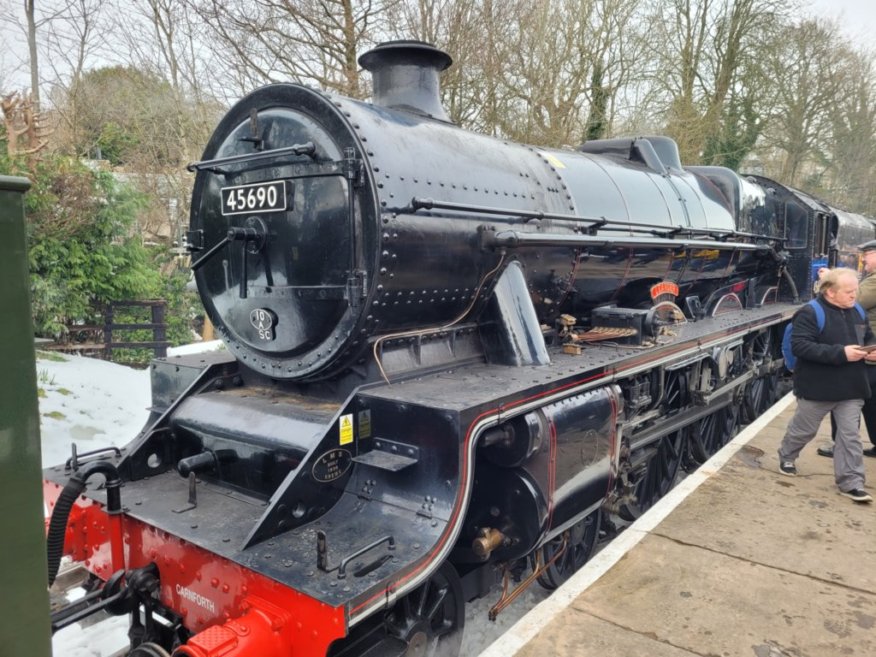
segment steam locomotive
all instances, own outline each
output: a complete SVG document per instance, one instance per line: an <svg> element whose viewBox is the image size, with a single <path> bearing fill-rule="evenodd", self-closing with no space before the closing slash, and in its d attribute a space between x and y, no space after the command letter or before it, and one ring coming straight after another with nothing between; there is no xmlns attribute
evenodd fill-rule
<svg viewBox="0 0 876 657"><path fill-rule="evenodd" d="M63 554L85 564L91 574L89 595L52 615L55 630L102 609L129 616L132 657L231 657L429 655L458 653L467 602L496 591L496 614L516 596L499 583L557 587L589 559L607 513L634 520L670 489L680 468L703 462L775 400L782 371L780 334L799 303L810 296L818 266L856 263L856 244L876 237L872 222L765 178L714 167L682 167L675 143L664 136L590 141L573 151L525 146L466 131L450 122L439 101L439 73L452 63L447 54L423 42L384 43L359 58L374 79L372 104L292 84L271 84L240 100L219 123L195 171L189 242L199 297L228 351L158 360L152 364L152 409L146 427L122 450L74 455L66 464L45 470L45 496L53 512L47 537L51 580Z"/></svg>

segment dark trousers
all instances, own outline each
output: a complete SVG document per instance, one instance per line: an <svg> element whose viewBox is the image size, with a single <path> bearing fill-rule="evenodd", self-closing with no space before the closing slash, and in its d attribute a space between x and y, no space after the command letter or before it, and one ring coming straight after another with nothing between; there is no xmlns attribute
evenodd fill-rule
<svg viewBox="0 0 876 657"><path fill-rule="evenodd" d="M871 397L865 401L862 410L862 415L871 444L876 448L876 365L868 365L867 369L871 392ZM832 440L835 440L836 432L836 425L833 413L830 416Z"/></svg>

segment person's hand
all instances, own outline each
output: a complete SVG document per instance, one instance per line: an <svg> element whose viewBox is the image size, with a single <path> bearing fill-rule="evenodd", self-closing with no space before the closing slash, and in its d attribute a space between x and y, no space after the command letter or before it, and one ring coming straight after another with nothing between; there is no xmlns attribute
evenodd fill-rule
<svg viewBox="0 0 876 657"><path fill-rule="evenodd" d="M867 361L872 362L876 361L876 350L875 350L868 352L865 359Z"/></svg>
<svg viewBox="0 0 876 657"><path fill-rule="evenodd" d="M856 362L866 358L869 354L859 347L859 345L846 345L844 348L845 355L848 362Z"/></svg>

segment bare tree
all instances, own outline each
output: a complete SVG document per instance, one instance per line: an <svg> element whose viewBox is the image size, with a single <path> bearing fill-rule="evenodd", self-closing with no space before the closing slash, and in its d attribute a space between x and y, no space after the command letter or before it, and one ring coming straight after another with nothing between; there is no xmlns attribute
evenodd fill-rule
<svg viewBox="0 0 876 657"><path fill-rule="evenodd" d="M488 134L504 136L504 125L511 113L511 98L507 90L512 54L520 34L519 17L530 9L526 0L510 0L506 2L484 0L472 7L471 19L476 25L470 34L466 52L460 52L456 70L451 73L455 78L457 85L450 104L451 116L467 127Z"/></svg>
<svg viewBox="0 0 876 657"><path fill-rule="evenodd" d="M39 37L43 27L55 20L68 9L69 4L76 0L48 0L43 11L38 13L38 9L44 5L39 5L33 0L24 0L23 6L24 12L24 22L23 26L14 15L6 16L7 22L16 24L26 36L28 47L28 53L31 87L31 95L34 111L40 113L41 106L40 85L42 81L40 75L39 59L40 43Z"/></svg>
<svg viewBox="0 0 876 657"><path fill-rule="evenodd" d="M38 114L40 106L38 54L36 36L37 26L35 16L35 4L34 0L25 0L24 5L27 27L27 39L29 55L31 84L31 96L34 109Z"/></svg>
<svg viewBox="0 0 876 657"><path fill-rule="evenodd" d="M876 74L873 61L862 52L850 51L848 57L846 84L830 111L830 125L829 160L827 166L828 179L824 188L825 195L845 208L876 217L876 188L872 183L876 168Z"/></svg>
<svg viewBox="0 0 876 657"><path fill-rule="evenodd" d="M584 140L611 136L619 114L625 114L628 110L624 96L626 90L637 85L645 78L646 72L644 53L649 29L642 17L643 0L604 0L595 4L590 34L582 44L581 62L590 62L590 80L587 92L589 110L583 133Z"/></svg>
<svg viewBox="0 0 876 657"><path fill-rule="evenodd" d="M172 112L175 128L170 136L177 147L180 162L198 157L209 135L209 128L218 117L217 104L204 82L209 79L211 70L205 50L208 28L202 24L194 22L186 4L177 0L142 0L126 12L118 12L118 27L125 36L129 63L139 70L147 71L169 82L176 105Z"/></svg>
<svg viewBox="0 0 876 657"><path fill-rule="evenodd" d="M546 2L534 8L521 22L519 47L509 54L507 84L513 98L513 111L503 117L502 126L504 132L514 139L555 146L571 143L578 132L585 92L590 82L590 63L582 46L587 36L594 3L589 0L562 0L558 2Z"/></svg>
<svg viewBox="0 0 876 657"><path fill-rule="evenodd" d="M442 85L444 102L453 120L478 131L528 142L557 145L578 143L584 134L587 115L601 116L599 131L607 133L618 109L619 94L634 70L637 34L634 15L642 0L513 0L501 3L490 0L410 0L394 7L391 38L416 38L435 43L449 52L454 58L454 66L444 74Z"/></svg>
<svg viewBox="0 0 876 657"><path fill-rule="evenodd" d="M732 95L751 98L764 96L766 79L760 72L759 54L773 41L773 30L782 24L792 6L792 0L673 0L669 2L656 1L652 3L653 47L650 57L654 70L653 82L663 90L665 106L665 130L678 141L683 162L701 163L708 143L719 138L724 129L721 121L729 116L727 104Z"/></svg>
<svg viewBox="0 0 876 657"><path fill-rule="evenodd" d="M355 97L362 97L357 58L363 46L373 43L372 33L386 12L397 0L260 0L242 5L221 0L189 0L199 17L210 29L210 41L215 53L214 62L225 62L233 79L245 89L271 82L292 80L312 84ZM230 95L236 95L242 89L234 89Z"/></svg>
<svg viewBox="0 0 876 657"><path fill-rule="evenodd" d="M44 48L47 55L48 68L53 72L48 80L54 120L58 129L58 146L69 148L80 141L78 114L83 100L75 96L85 70L99 61L106 45L105 35L110 31L102 13L103 0L72 0L47 23L44 30Z"/></svg>
<svg viewBox="0 0 876 657"><path fill-rule="evenodd" d="M140 226L149 239L177 239L188 212L191 178L184 165L198 158L216 121L224 110L205 87L209 59L203 45L206 29L180 0L115 0L110 6L111 25L107 31L118 36L116 43L120 65L89 72L84 84L70 86L69 101L88 98L87 109L76 118L81 133L75 142L80 153L99 147L118 172L124 169L130 183L146 194L150 205L141 213Z"/></svg>
<svg viewBox="0 0 876 657"><path fill-rule="evenodd" d="M105 4L102 0L70 0L53 18L46 26L45 49L48 54L49 64L55 81L60 82L66 79L73 83L80 78L88 65L93 65L95 60L104 53L107 42L106 36L111 26L103 20L102 10Z"/></svg>
<svg viewBox="0 0 876 657"><path fill-rule="evenodd" d="M770 72L774 81L769 123L764 135L764 145L773 151L775 164L771 167L773 175L787 184L800 185L806 177L811 177L815 172L810 163L820 162L819 171L823 168L833 109L847 84L848 51L839 46L842 42L836 24L819 20L804 20L798 24L787 26L773 48L765 52ZM770 161L768 152L764 159Z"/></svg>
<svg viewBox="0 0 876 657"><path fill-rule="evenodd" d="M508 97L500 120L501 132L515 139L556 146L578 144L582 139L606 136L614 119L620 90L636 75L635 61L641 40L641 23L635 16L640 0L554 0L550 2L522 3L516 35L511 41L507 60L503 62L502 91Z"/></svg>

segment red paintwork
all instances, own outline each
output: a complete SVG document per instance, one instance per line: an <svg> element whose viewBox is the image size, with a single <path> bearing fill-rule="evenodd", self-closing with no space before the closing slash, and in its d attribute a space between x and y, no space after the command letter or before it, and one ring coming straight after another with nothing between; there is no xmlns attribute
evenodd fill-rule
<svg viewBox="0 0 876 657"><path fill-rule="evenodd" d="M346 621L343 607L331 607L311 597L126 515L123 524L127 569L136 569L155 561L159 569L161 586L160 599L162 604L182 616L185 627L196 634L192 639L191 651L178 654L194 657L212 657L220 654L226 657L313 657L325 655L331 642L346 635ZM114 572L110 544L111 524L103 506L82 496L70 512L65 543L65 553L105 580ZM51 513L62 488L53 482L44 481L44 497ZM219 653L213 645L216 640L224 647Z"/></svg>
<svg viewBox="0 0 876 657"><path fill-rule="evenodd" d="M246 613L221 625L213 625L193 637L183 646L174 651L174 657L285 657L289 655L307 654L298 650L300 644L297 640L294 614L249 595L243 602Z"/></svg>
<svg viewBox="0 0 876 657"><path fill-rule="evenodd" d="M126 517L125 530L129 559L127 568L138 568L154 560L159 566L162 584L161 599L163 604L183 615L186 627L195 632L243 614L243 599L250 591L287 609L295 609L300 620L296 620L302 651L291 652L286 657L322 655L332 640L345 636L346 624L343 609L333 608L161 531ZM71 512L64 551L105 579L111 575L107 518L101 508L83 496ZM470 423L464 441L460 444L461 478L453 513L447 528L456 524L468 482L468 447L478 422L486 416L499 414L510 408L636 368L653 361L665 359L690 347L692 343L702 344L700 338L679 343L661 351L659 355L645 354L630 359L621 367L607 369L483 412ZM350 610L350 616L356 616L412 579L432 562L452 533L448 528L433 548L413 569ZM176 582L203 596L207 589L218 610L210 613L175 592ZM760 324L755 321L707 336L711 340L743 334ZM44 481L45 501L51 510L62 488L56 483ZM84 533L84 541L74 539Z"/></svg>
<svg viewBox="0 0 876 657"><path fill-rule="evenodd" d="M678 285L671 281L663 281L654 285L650 289L650 295L653 300L657 300L657 298L663 295L671 296L673 299L679 296L680 290Z"/></svg>

